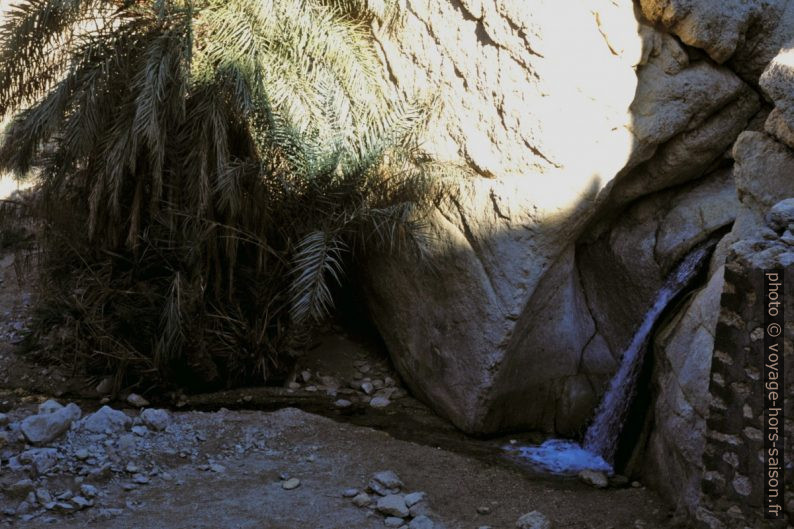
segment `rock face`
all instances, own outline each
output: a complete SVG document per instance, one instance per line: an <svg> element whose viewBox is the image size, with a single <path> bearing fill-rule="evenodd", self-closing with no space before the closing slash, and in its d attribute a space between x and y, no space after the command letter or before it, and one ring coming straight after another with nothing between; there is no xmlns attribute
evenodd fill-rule
<svg viewBox="0 0 794 529"><path fill-rule="evenodd" d="M426 148L437 157L465 164L475 175L461 181L455 195L431 215L433 269L389 258L374 265L366 283L370 309L398 368L412 390L467 432L532 428L571 434L582 430L632 331L621 324L619 333L600 329L605 317L593 308L610 304L583 274L592 260L581 255L582 239L601 241L603 251L627 258L631 253L647 264L659 258L652 280L641 279L638 294L620 310L641 317L665 271L694 245L733 219L735 204L726 176L708 192L693 182L714 167L760 107L756 93L729 69L694 58L673 38L637 19L632 1L575 2L563 11L556 2L430 1L409 0L399 36L377 31L384 64L397 89L407 94L434 89L445 104L431 125ZM646 233L642 246L617 248L609 240L608 229L619 224L614 213L648 196ZM608 274L620 276L629 287L641 273L622 274L618 258ZM674 215L673 204L652 195L669 190L666 200L686 202ZM701 211L708 213L702 225L685 215ZM651 227L665 226L660 242L653 240Z"/></svg>
<svg viewBox="0 0 794 529"><path fill-rule="evenodd" d="M789 270L794 259L790 223L794 216L791 198L794 194L794 155L791 128L787 117L793 109L794 78L791 74L788 52L784 52L764 70L760 85L776 105L765 121L763 129L743 132L733 146L732 153L735 162L732 170L739 204L736 221L715 255L708 284L690 300L657 336L655 347L656 360L654 426L649 442L647 479L684 512L712 528L765 526L759 511L761 485L755 475L763 475L755 452L759 447L753 433L760 430L759 408L763 405L757 390L758 343L757 319L761 314L758 278L761 269L779 267Z"/></svg>

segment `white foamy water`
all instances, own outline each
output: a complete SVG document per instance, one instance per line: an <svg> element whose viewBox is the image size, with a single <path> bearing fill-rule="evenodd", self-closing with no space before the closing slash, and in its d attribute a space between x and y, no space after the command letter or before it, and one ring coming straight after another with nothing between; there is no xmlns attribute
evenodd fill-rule
<svg viewBox="0 0 794 529"><path fill-rule="evenodd" d="M535 466L554 474L576 474L586 469L602 471L612 475L619 437L635 394L637 381L647 340L658 318L672 299L683 289L696 274L710 252L711 244L706 244L689 253L676 268L659 291L654 303L647 313L622 357L620 365L598 407L593 421L586 433L582 445L571 440L551 439L538 446L518 447L520 455L530 460Z"/></svg>

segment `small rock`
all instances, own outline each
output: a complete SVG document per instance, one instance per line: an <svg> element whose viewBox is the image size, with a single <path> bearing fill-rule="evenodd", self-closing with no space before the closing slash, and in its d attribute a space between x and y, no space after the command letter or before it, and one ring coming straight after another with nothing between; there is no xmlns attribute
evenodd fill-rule
<svg viewBox="0 0 794 529"><path fill-rule="evenodd" d="M126 429L131 425L132 421L125 413L103 405L98 411L83 419L82 426L88 431L94 433L117 433Z"/></svg>
<svg viewBox="0 0 794 529"><path fill-rule="evenodd" d="M479 506L477 509L477 513L481 515L486 515L491 513L491 508L487 506Z"/></svg>
<svg viewBox="0 0 794 529"><path fill-rule="evenodd" d="M424 500L425 496L425 492L415 492L405 495L405 500L406 504L409 508Z"/></svg>
<svg viewBox="0 0 794 529"><path fill-rule="evenodd" d="M82 509L93 506L93 502L82 496L78 496L71 497L71 501L78 509Z"/></svg>
<svg viewBox="0 0 794 529"><path fill-rule="evenodd" d="M44 407L49 411L28 417L22 421L20 429L27 440L33 444L41 444L48 443L59 437L67 431L73 422L79 419L82 413L80 409L76 404L72 403L65 407L56 403L60 408Z"/></svg>
<svg viewBox="0 0 794 529"><path fill-rule="evenodd" d="M8 496L14 499L21 499L25 498L28 494L34 490L34 486L33 482L29 479L22 479L8 486L5 492Z"/></svg>
<svg viewBox="0 0 794 529"><path fill-rule="evenodd" d="M374 408L378 408L379 409L384 408L390 405L390 399L383 397L375 397L370 400L369 405Z"/></svg>
<svg viewBox="0 0 794 529"><path fill-rule="evenodd" d="M359 490L354 488L350 488L343 491L342 496L345 498L352 498L358 495L359 494Z"/></svg>
<svg viewBox="0 0 794 529"><path fill-rule="evenodd" d="M113 389L114 383L112 377L106 377L101 380L94 390L100 395L105 395L110 394Z"/></svg>
<svg viewBox="0 0 794 529"><path fill-rule="evenodd" d="M790 230L786 230L780 238L781 241L790 246L794 246L794 235Z"/></svg>
<svg viewBox="0 0 794 529"><path fill-rule="evenodd" d="M631 484L632 487L635 488L641 488L642 486L642 484L638 481L633 481Z"/></svg>
<svg viewBox="0 0 794 529"><path fill-rule="evenodd" d="M365 394L370 395L374 392L374 388L371 382L362 382L360 388Z"/></svg>
<svg viewBox="0 0 794 529"><path fill-rule="evenodd" d="M97 488L92 485L88 484L81 484L80 491L83 496L87 498L94 498L98 496L99 492Z"/></svg>
<svg viewBox="0 0 794 529"><path fill-rule="evenodd" d="M410 516L414 518L422 515L429 516L431 512L428 506L425 502L420 502L410 507Z"/></svg>
<svg viewBox="0 0 794 529"><path fill-rule="evenodd" d="M367 506L371 504L372 498L367 494L362 492L353 497L352 502L355 506L362 508Z"/></svg>
<svg viewBox="0 0 794 529"><path fill-rule="evenodd" d="M83 461L89 458L89 452L85 448L81 448L74 452L74 454L75 458L81 461Z"/></svg>
<svg viewBox="0 0 794 529"><path fill-rule="evenodd" d="M129 462L125 467L125 471L129 473L136 473L139 471L139 467L133 462Z"/></svg>
<svg viewBox="0 0 794 529"><path fill-rule="evenodd" d="M794 198L788 198L777 203L772 207L766 215L765 219L768 226L775 231L780 231L787 227L790 223L794 223Z"/></svg>
<svg viewBox="0 0 794 529"><path fill-rule="evenodd" d="M53 413L63 408L61 404L54 400L51 399L39 404L37 414L44 414Z"/></svg>
<svg viewBox="0 0 794 529"><path fill-rule="evenodd" d="M409 523L408 528L411 529L434 529L434 524L431 519L424 515L421 515L416 517Z"/></svg>
<svg viewBox="0 0 794 529"><path fill-rule="evenodd" d="M392 528L398 528L403 526L404 522L402 518L394 517L386 517L384 520L384 526Z"/></svg>
<svg viewBox="0 0 794 529"><path fill-rule="evenodd" d="M142 437L146 435L149 431L146 427L142 426L133 426L131 430L134 434L139 436Z"/></svg>
<svg viewBox="0 0 794 529"><path fill-rule="evenodd" d="M145 407L149 405L149 401L143 397L135 393L130 393L127 397L126 401L131 405L135 407Z"/></svg>
<svg viewBox="0 0 794 529"><path fill-rule="evenodd" d="M302 371L300 376L304 383L308 383L312 376L310 371L306 370Z"/></svg>
<svg viewBox="0 0 794 529"><path fill-rule="evenodd" d="M292 490L298 488L301 484L300 480L297 478L291 478L281 483L284 490Z"/></svg>
<svg viewBox="0 0 794 529"><path fill-rule="evenodd" d="M533 511L520 517L516 523L516 527L519 529L552 529L553 527L549 519L544 515L538 511Z"/></svg>
<svg viewBox="0 0 794 529"><path fill-rule="evenodd" d="M392 494L379 498L376 507L377 511L385 515L394 517L405 518L409 516L409 510L406 504L403 496Z"/></svg>
<svg viewBox="0 0 794 529"><path fill-rule="evenodd" d="M293 381L288 384L288 389L290 389L295 390L300 389L301 386L300 383L296 382Z"/></svg>
<svg viewBox="0 0 794 529"><path fill-rule="evenodd" d="M226 471L225 467L219 464L212 464L209 466L209 470L216 473L223 473Z"/></svg>
<svg viewBox="0 0 794 529"><path fill-rule="evenodd" d="M578 478L583 482L594 487L599 488L604 488L608 487L609 483L607 476L602 472L590 470L584 470L578 474Z"/></svg>
<svg viewBox="0 0 794 529"><path fill-rule="evenodd" d="M149 408L142 411L140 416L143 422L149 429L157 431L162 431L167 428L171 421L170 415L166 410Z"/></svg>
<svg viewBox="0 0 794 529"><path fill-rule="evenodd" d="M345 408L349 407L353 404L350 400L344 399L339 399L334 402L335 406L339 408Z"/></svg>
<svg viewBox="0 0 794 529"><path fill-rule="evenodd" d="M35 491L35 496L37 501L41 504L46 504L52 502L53 500L51 493L47 489L40 488Z"/></svg>
<svg viewBox="0 0 794 529"><path fill-rule="evenodd" d="M618 474L609 477L609 485L613 487L618 488L625 487L629 485L629 480L626 476Z"/></svg>
<svg viewBox="0 0 794 529"><path fill-rule="evenodd" d="M384 381L384 385L387 387L390 387L395 386L396 382L395 381L392 377L385 377Z"/></svg>
<svg viewBox="0 0 794 529"><path fill-rule="evenodd" d="M146 475L142 474L135 474L132 478L133 482L140 485L144 485L149 483L150 481L148 477Z"/></svg>
<svg viewBox="0 0 794 529"><path fill-rule="evenodd" d="M57 464L57 450L53 448L37 448L27 450L19 455L19 461L26 464L30 464L38 475L42 475Z"/></svg>
<svg viewBox="0 0 794 529"><path fill-rule="evenodd" d="M399 488L403 486L402 482L395 472L390 470L380 471L373 475L373 479L385 487L390 488Z"/></svg>

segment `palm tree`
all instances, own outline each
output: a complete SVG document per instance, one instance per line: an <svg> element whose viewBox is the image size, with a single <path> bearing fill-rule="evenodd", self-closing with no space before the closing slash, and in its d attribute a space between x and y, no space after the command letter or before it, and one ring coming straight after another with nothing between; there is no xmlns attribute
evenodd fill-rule
<svg viewBox="0 0 794 529"><path fill-rule="evenodd" d="M117 384L145 379L149 383L235 384L278 378L306 334L328 314L332 301L329 280L339 279L347 262L361 263L371 252L408 251L421 256L424 233L422 212L440 196L438 177L445 170L422 155L416 144L424 105L393 98L381 75L368 23L398 24L399 13L388 0L24 0L12 7L0 31L0 114L13 117L0 145L0 170L12 170L22 178L34 174L39 188L29 208L39 221L41 286L31 341L46 357L77 362L95 373L115 372Z"/></svg>

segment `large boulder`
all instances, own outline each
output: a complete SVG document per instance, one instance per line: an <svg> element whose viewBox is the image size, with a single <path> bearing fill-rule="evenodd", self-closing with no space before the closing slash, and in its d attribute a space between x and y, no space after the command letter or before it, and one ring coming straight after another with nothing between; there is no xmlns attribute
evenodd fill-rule
<svg viewBox="0 0 794 529"><path fill-rule="evenodd" d="M556 2L409 1L401 30L395 36L385 31L376 33L387 71L398 89L408 94L430 87L445 104L430 128L426 147L434 156L466 164L475 175L462 181L451 199L431 214L431 267L391 258L374 263L365 282L370 310L399 370L413 391L466 431L483 432L524 427L573 433L582 427L598 399L602 383L613 372L623 341L597 331L582 290L576 253L577 241L597 221L609 226L609 213L651 192L678 186L703 175L722 156L760 106L754 92L730 70L691 58L676 40L638 21L631 1L576 2L562 11ZM641 315L655 285L651 282L628 312ZM672 254L684 251L697 239L687 235Z"/></svg>

